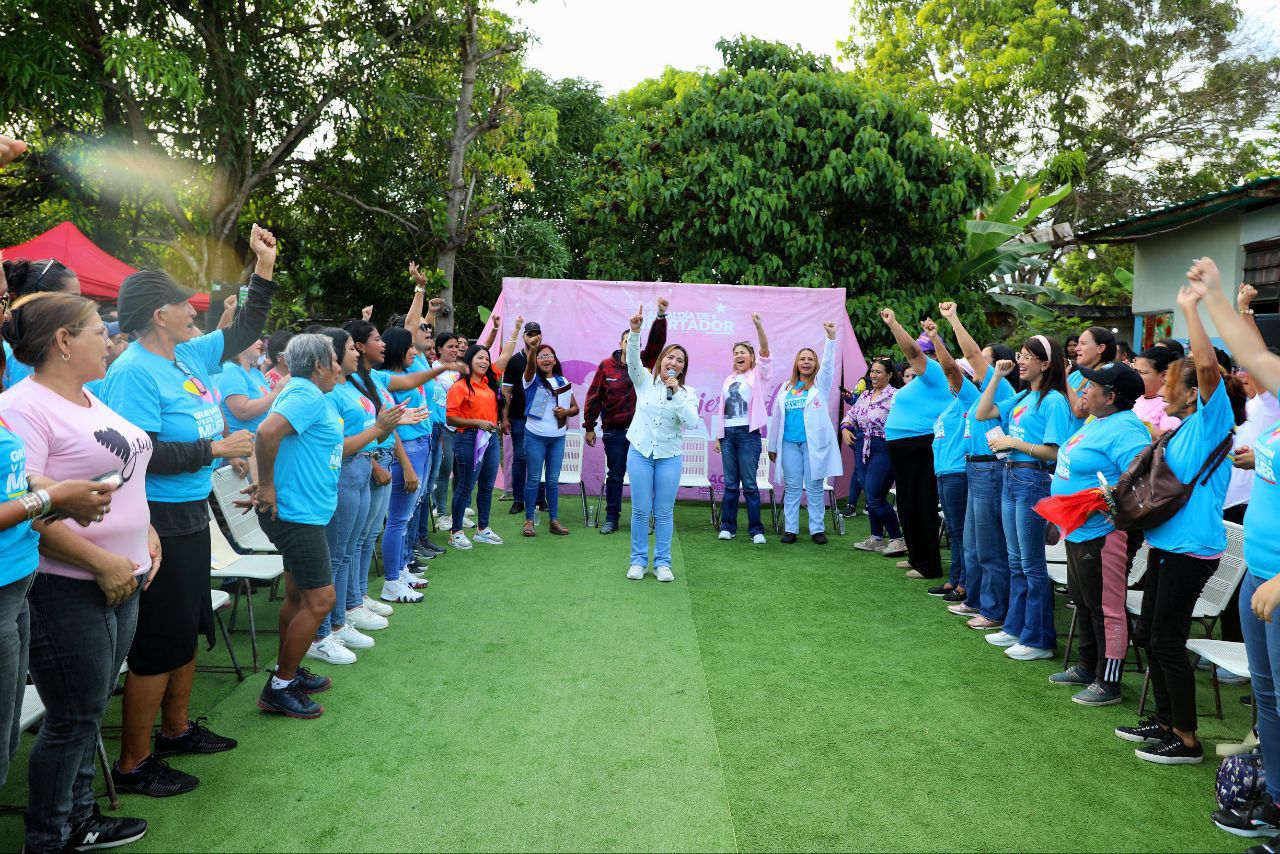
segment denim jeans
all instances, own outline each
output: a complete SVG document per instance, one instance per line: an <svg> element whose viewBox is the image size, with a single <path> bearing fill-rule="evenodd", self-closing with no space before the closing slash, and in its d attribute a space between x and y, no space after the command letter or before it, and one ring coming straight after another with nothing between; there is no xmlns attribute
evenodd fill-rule
<svg viewBox="0 0 1280 854"><path fill-rule="evenodd" d="M886 439L874 436L871 440L868 459L863 463L862 476L871 534L876 537L888 536L891 540L901 538L902 534L895 508L888 502L887 497L894 482L894 473L888 453ZM861 457L861 448L855 444L855 456Z"/></svg>
<svg viewBox="0 0 1280 854"><path fill-rule="evenodd" d="M62 850L71 826L89 817L93 811L96 747L102 716L112 695L120 668L134 638L141 584L131 597L117 607L109 607L97 582L39 573L33 582L29 596L31 619L30 671L47 711L28 761L28 802L25 845L28 851Z"/></svg>
<svg viewBox="0 0 1280 854"><path fill-rule="evenodd" d="M456 472L452 511L452 533L461 531L466 509L470 505L471 493L476 490L477 520L477 532L488 528L494 483L501 460L500 447L495 435L491 437L477 466L475 459L477 430L469 429L462 433L455 434L454 447L454 457Z"/></svg>
<svg viewBox="0 0 1280 854"><path fill-rule="evenodd" d="M648 458L634 449L628 451L627 468L630 477L632 505L631 528L631 550L630 565L647 567L649 519L653 516L655 529L654 567L671 566L671 545L674 523L673 514L683 460L680 455L659 459Z"/></svg>
<svg viewBox="0 0 1280 854"><path fill-rule="evenodd" d="M964 534L968 494L967 475L963 472L938 475L938 490L950 546L950 559L949 582L953 587L966 588L966 593L969 585L964 552Z"/></svg>
<svg viewBox="0 0 1280 854"><path fill-rule="evenodd" d="M558 520L559 479L564 455L565 436L546 438L530 432L525 434L523 442L527 461L526 480L523 495L513 494L517 500L524 500L526 519L531 520L535 518L537 501L540 497L547 503L550 520ZM545 484L540 482L545 468Z"/></svg>
<svg viewBox="0 0 1280 854"><path fill-rule="evenodd" d="M630 448L625 429L618 430L605 430L602 435L607 469L605 484L606 522L611 522L616 526L620 519L623 482L627 469L627 461Z"/></svg>
<svg viewBox="0 0 1280 854"><path fill-rule="evenodd" d="M431 514L433 507L439 511L440 507L435 500L435 486L442 461L444 428L438 424L433 426L430 457L425 469L425 477L415 503L412 515L406 528L406 540L411 543L428 540L433 528Z"/></svg>
<svg viewBox="0 0 1280 854"><path fill-rule="evenodd" d="M1046 470L1024 467L1008 467L1004 476L1002 503L1002 519L1008 557L1009 579L1009 603L1004 625L1004 632L1019 638L1019 643L1035 648L1052 649L1056 646L1053 586L1047 574L1045 551L1045 535L1046 521L1034 511L1034 505L1049 495L1051 474Z"/></svg>
<svg viewBox="0 0 1280 854"><path fill-rule="evenodd" d="M450 508L453 492L449 489L450 478L454 472L454 447L458 434L443 428L440 438L440 461L436 469L434 493L435 507L438 513L442 514Z"/></svg>
<svg viewBox="0 0 1280 854"><path fill-rule="evenodd" d="M739 498L740 492L746 500L749 535L764 534L764 528L761 518L760 494L756 477L762 445L759 431L750 431L747 427L739 425L725 428L725 435L720 443L724 478L724 491L720 529L736 535Z"/></svg>
<svg viewBox="0 0 1280 854"><path fill-rule="evenodd" d="M797 443L784 440L781 445L781 452L784 476L784 532L795 534L799 533L799 517L802 494L807 494L809 530L810 535L825 532L825 502L822 478L813 478L808 457L808 443Z"/></svg>
<svg viewBox="0 0 1280 854"><path fill-rule="evenodd" d="M360 607L367 592L370 567L377 545L378 538L385 526L392 486L390 482L382 486L374 485L371 478L369 507L365 518L360 526L347 595L347 609ZM386 469L390 464L393 452L384 451L379 461Z"/></svg>
<svg viewBox="0 0 1280 854"><path fill-rule="evenodd" d="M1273 612L1272 622L1263 623L1252 611L1251 598L1263 581L1247 570L1240 586L1239 611L1242 632L1247 653L1257 721L1256 726L1262 752L1264 768L1268 769L1266 789L1274 801L1280 802L1280 773L1274 773L1269 769L1280 769L1280 716L1277 712L1276 684L1280 684L1280 627L1276 621L1280 616L1280 612Z"/></svg>
<svg viewBox="0 0 1280 854"><path fill-rule="evenodd" d="M531 468L528 457L528 445L527 418L512 418L510 422L510 438L512 454L510 488L514 501L525 502L526 484ZM546 501L546 486L538 484L535 503Z"/></svg>
<svg viewBox="0 0 1280 854"><path fill-rule="evenodd" d="M326 526L326 538L333 570L335 593L335 603L332 610L317 631L317 639L326 638L335 626L346 625L347 593L361 533L361 524L366 521L369 508L372 463L370 457L361 455L344 459L339 477L337 505L333 517Z"/></svg>
<svg viewBox="0 0 1280 854"><path fill-rule="evenodd" d="M861 450L864 439L864 433L860 430L853 430L854 442L852 447L854 460L854 470L850 479L848 499L848 507L854 507L860 495L864 493L865 464L862 458Z"/></svg>
<svg viewBox="0 0 1280 854"><path fill-rule="evenodd" d="M386 581L398 581L402 569L408 565L412 543L407 542L406 530L417 506L427 503L420 500L426 491L427 473L432 453L430 436L422 437L401 442L412 469L419 481L419 488L413 493L404 490L404 469L398 459L393 459L390 466L391 478L387 522L382 541L383 566Z"/></svg>
<svg viewBox="0 0 1280 854"><path fill-rule="evenodd" d="M19 745L21 711L28 670L28 655L30 635L30 621L27 593L35 573L0 587L0 786L6 781L8 769Z"/></svg>
<svg viewBox="0 0 1280 854"><path fill-rule="evenodd" d="M967 501L964 531L964 554L966 578L966 606L980 611L981 615L998 623L1003 623L1008 609L1009 591L1008 551L1004 535L1001 510L1005 467L1002 461L967 462Z"/></svg>

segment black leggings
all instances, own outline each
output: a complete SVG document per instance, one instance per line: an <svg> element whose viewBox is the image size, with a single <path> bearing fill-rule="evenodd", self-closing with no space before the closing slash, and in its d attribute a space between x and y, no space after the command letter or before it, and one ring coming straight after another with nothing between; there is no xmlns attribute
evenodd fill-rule
<svg viewBox="0 0 1280 854"><path fill-rule="evenodd" d="M894 469L897 492L897 510L909 554L910 565L925 578L942 578L940 551L937 483L934 471L932 448L933 436L929 435L891 440L887 443L890 459Z"/></svg>

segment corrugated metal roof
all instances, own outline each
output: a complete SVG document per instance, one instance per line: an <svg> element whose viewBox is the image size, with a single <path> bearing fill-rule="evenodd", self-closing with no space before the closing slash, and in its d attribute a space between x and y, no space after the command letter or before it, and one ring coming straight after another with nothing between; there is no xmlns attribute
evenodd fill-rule
<svg viewBox="0 0 1280 854"><path fill-rule="evenodd" d="M1080 243L1108 242L1123 243L1156 233L1172 230L1195 221L1238 207L1252 208L1280 202L1280 176L1270 176L1187 201L1157 209L1079 234L1077 238Z"/></svg>

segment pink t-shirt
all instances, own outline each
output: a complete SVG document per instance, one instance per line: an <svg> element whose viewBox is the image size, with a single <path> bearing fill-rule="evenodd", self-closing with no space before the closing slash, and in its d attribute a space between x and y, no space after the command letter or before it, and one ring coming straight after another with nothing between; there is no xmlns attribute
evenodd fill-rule
<svg viewBox="0 0 1280 854"><path fill-rule="evenodd" d="M1156 435L1179 426L1182 420L1165 413L1165 399L1158 395L1152 398L1140 397L1135 403L1133 411L1152 431Z"/></svg>
<svg viewBox="0 0 1280 854"><path fill-rule="evenodd" d="M153 448L149 434L124 419L86 390L86 406L78 406L32 379L0 394L0 412L15 432L23 439L27 456L27 471L30 476L43 476L58 480L90 480L113 471L120 471L124 484L112 494L110 510L102 521L83 527L71 520L60 521L78 535L109 552L129 557L140 575L149 570L148 528L150 519L144 480ZM41 555L38 571L79 579L94 579L94 575L87 570Z"/></svg>

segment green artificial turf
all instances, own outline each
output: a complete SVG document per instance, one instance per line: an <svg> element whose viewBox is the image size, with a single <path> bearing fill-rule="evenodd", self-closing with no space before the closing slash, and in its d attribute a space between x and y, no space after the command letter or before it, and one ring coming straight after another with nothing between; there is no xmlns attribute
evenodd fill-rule
<svg viewBox="0 0 1280 854"><path fill-rule="evenodd" d="M319 720L295 721L264 715L253 705L264 675L198 674L192 706L215 730L241 739L233 753L171 760L203 782L189 795L161 800L125 795L124 811L152 822L136 851L213 850L730 850L1237 851L1244 845L1210 825L1216 759L1192 768L1141 763L1111 729L1134 721L1141 676L1127 674L1125 704L1100 710L1073 705L1068 690L1047 684L1056 661L1011 662L882 557L852 550L867 528L861 517L827 546L716 540L704 504L678 507L673 584L626 581L627 529L607 538L579 526L566 500L571 537L522 539L506 504L495 504L495 526L508 544L446 555L430 564L431 587L423 604L397 606L391 625L353 667L314 667L336 679ZM1206 741L1237 740L1249 724L1239 688L1223 688L1227 720L1200 718ZM0 802L23 802L27 735ZM20 847L21 816L0 815L0 850ZM259 625L274 626L275 608L258 592ZM1207 680L1201 678L1200 706L1212 707ZM248 661L247 636L236 634L237 651ZM202 660L226 662L221 645ZM261 638L269 662L276 638ZM118 722L119 700L114 700L107 723ZM1069 613L1058 600L1063 633Z"/></svg>

